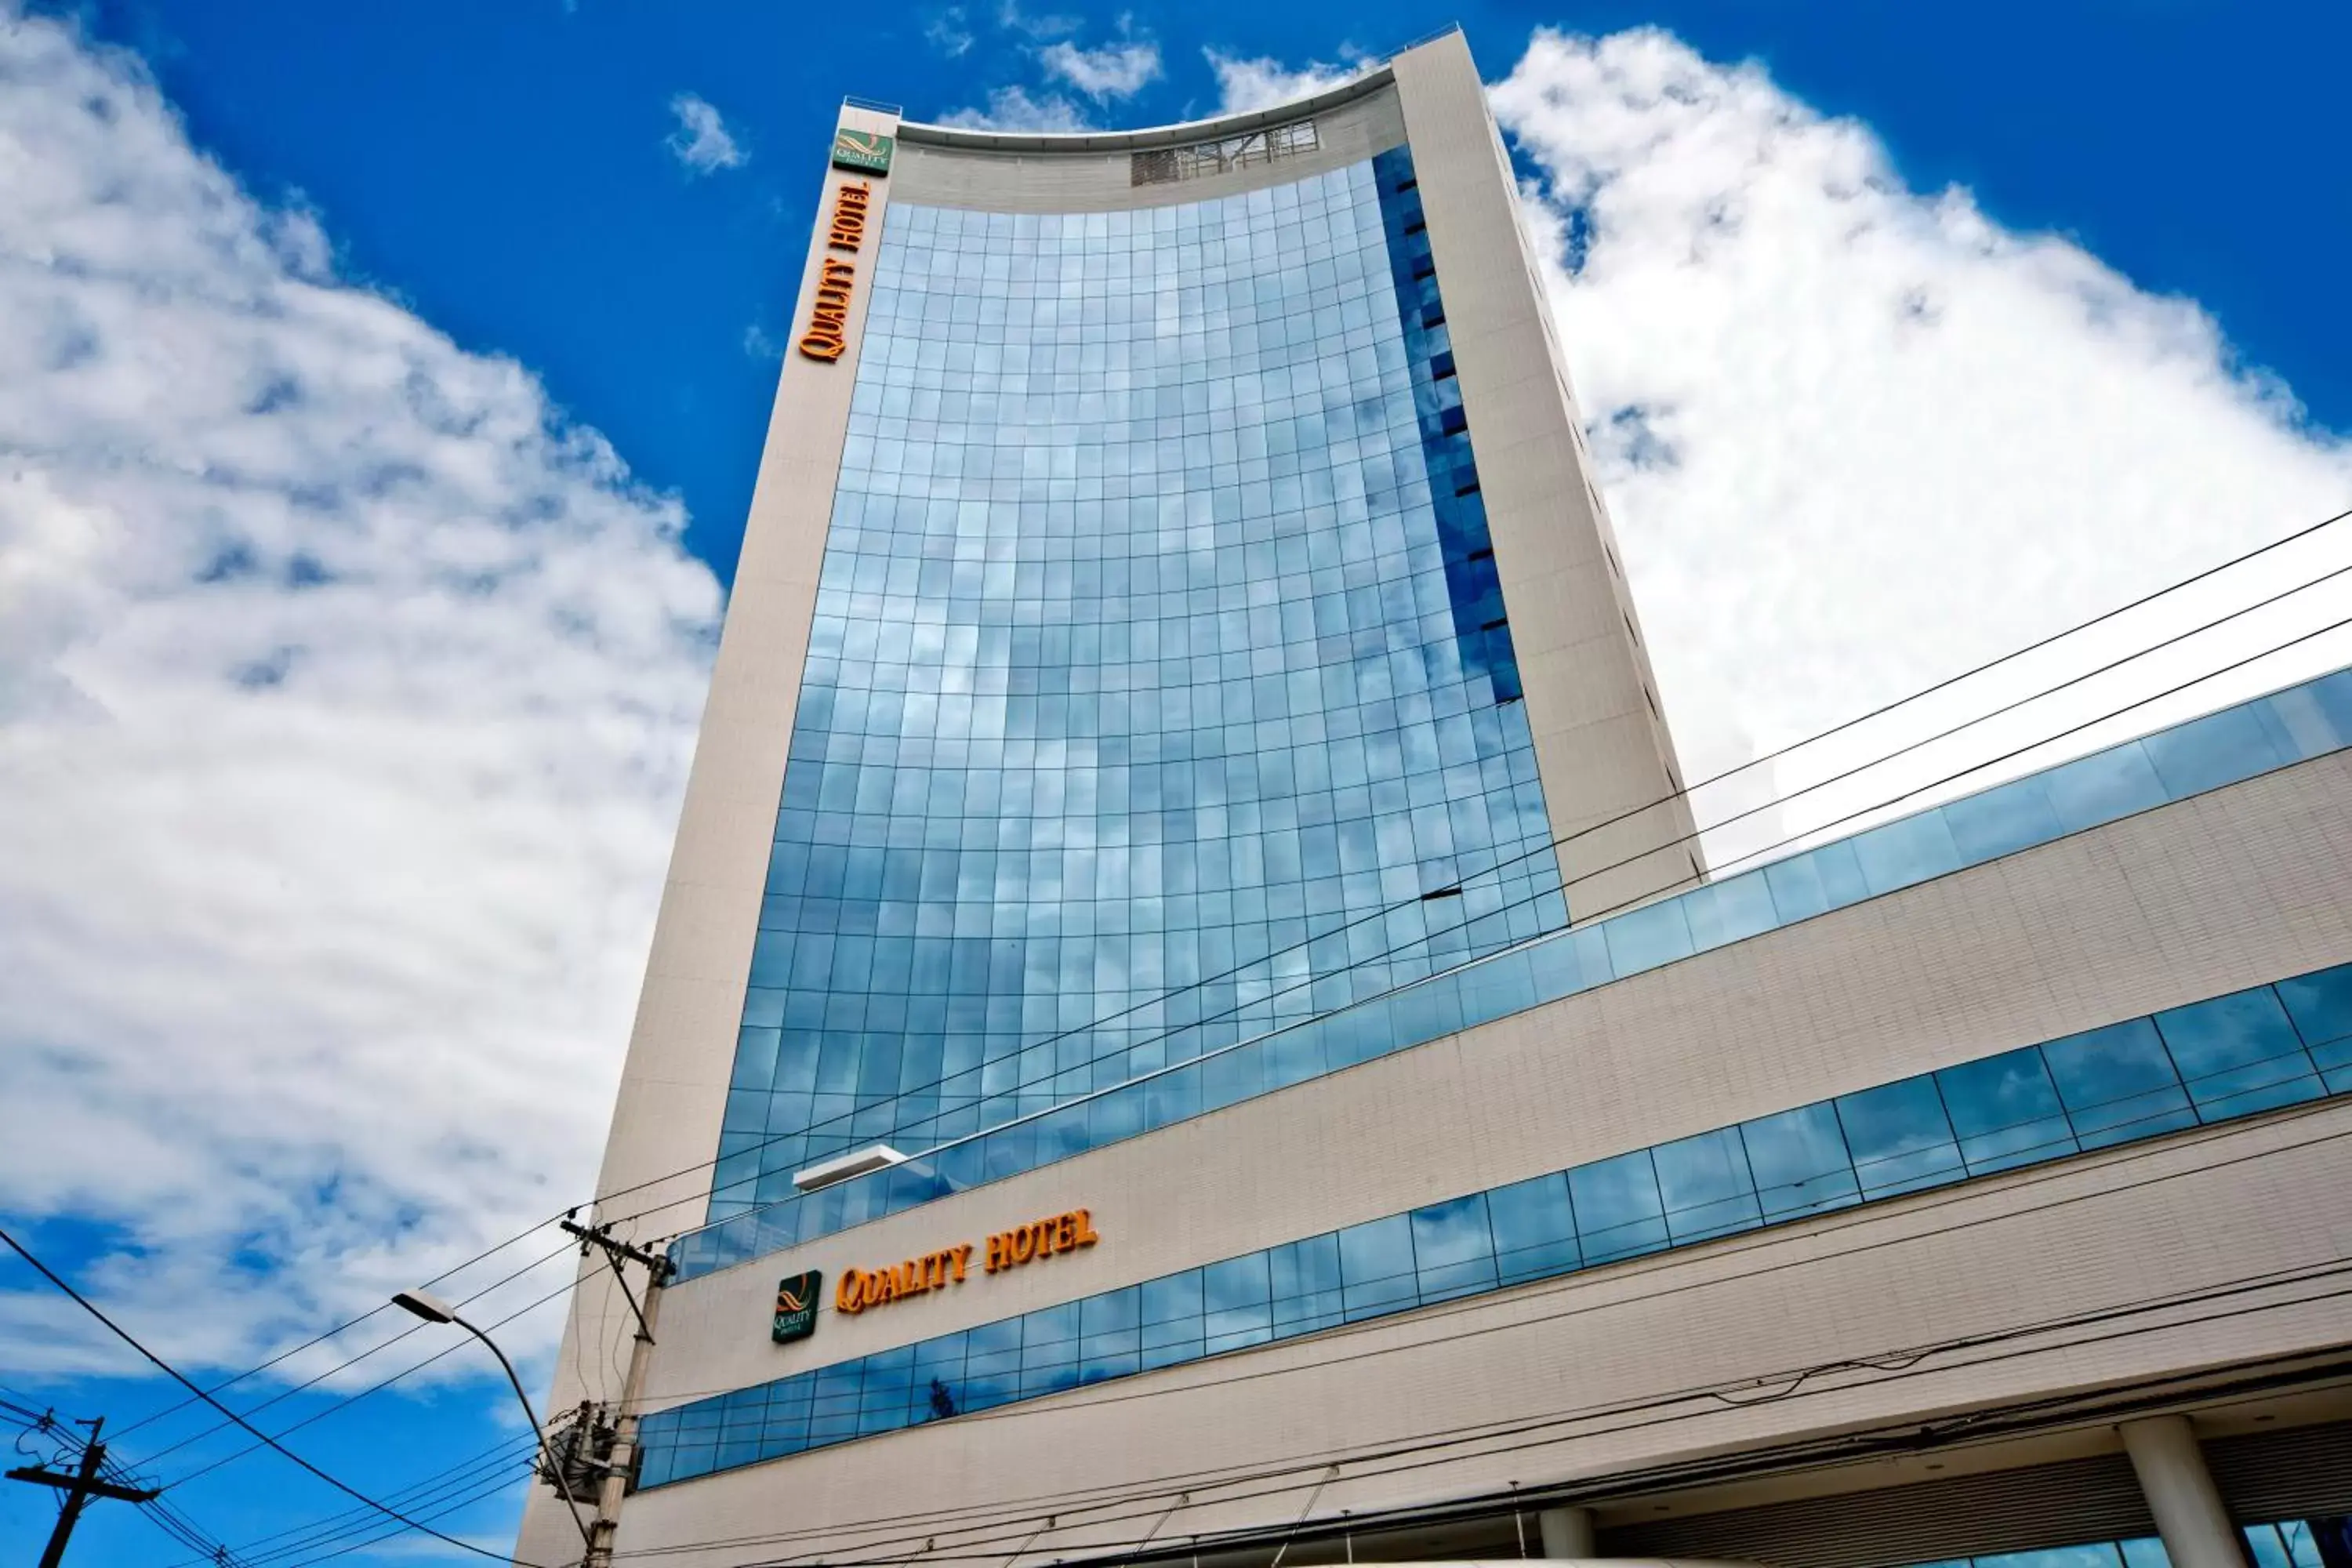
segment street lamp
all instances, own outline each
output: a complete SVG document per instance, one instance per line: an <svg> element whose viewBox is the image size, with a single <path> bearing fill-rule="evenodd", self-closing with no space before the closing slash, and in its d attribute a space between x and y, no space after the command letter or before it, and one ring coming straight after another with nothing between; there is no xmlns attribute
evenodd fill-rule
<svg viewBox="0 0 2352 1568"><path fill-rule="evenodd" d="M583 1536L583 1543L593 1553L595 1544L588 1525L581 1520L562 1464L553 1452L510 1362L485 1332L458 1315L455 1309L423 1290L401 1290L392 1298L393 1303L428 1323L455 1325L468 1332L488 1348L504 1370L522 1406L554 1482L568 1505L566 1510Z"/></svg>

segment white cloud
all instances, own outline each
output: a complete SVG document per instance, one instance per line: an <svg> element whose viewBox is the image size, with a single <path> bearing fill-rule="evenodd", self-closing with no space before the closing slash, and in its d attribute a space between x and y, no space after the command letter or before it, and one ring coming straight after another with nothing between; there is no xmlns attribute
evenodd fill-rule
<svg viewBox="0 0 2352 1568"><path fill-rule="evenodd" d="M2352 447L2306 424L2284 385L2237 363L2220 326L2189 301L2150 295L2064 238L2004 230L1964 190L1911 191L1866 126L1822 116L1778 88L1759 67L1713 64L1661 31L1591 40L1543 32L1492 99L1499 118L1543 176L1531 207L1561 331L1669 711L1693 776L1851 716L2352 504ZM2340 584L1892 769L1780 812L1784 826L1806 827L2352 613ZM2350 524L2170 608L2158 609L1773 770L1783 791L2352 558ZM2070 752L2350 659L2352 647L2338 635L2063 744Z"/></svg>
<svg viewBox="0 0 2352 1568"><path fill-rule="evenodd" d="M1353 79L1365 68L1366 61L1335 65L1316 61L1295 70L1272 58L1229 56L1212 47L1202 50L1217 79L1220 91L1219 114L1236 113L1275 106L1320 92Z"/></svg>
<svg viewBox="0 0 2352 1568"><path fill-rule="evenodd" d="M950 59L960 58L970 50L975 39L966 22L966 15L962 6L949 6L931 20L925 28L925 37L942 55Z"/></svg>
<svg viewBox="0 0 2352 1568"><path fill-rule="evenodd" d="M1018 32L1037 39L1064 37L1075 32L1082 24L1082 17L1056 12L1028 12L1015 0L1001 0L997 12L998 26L1007 30Z"/></svg>
<svg viewBox="0 0 2352 1568"><path fill-rule="evenodd" d="M1161 58L1157 44L1150 41L1129 41L1087 50L1065 40L1049 46L1040 52L1040 60L1048 78L1059 79L1098 101L1130 97L1161 75Z"/></svg>
<svg viewBox="0 0 2352 1568"><path fill-rule="evenodd" d="M748 155L729 132L718 109L696 94L688 92L674 96L669 106L679 126L666 139L666 144L682 164L696 174L707 174L719 170L738 167L748 162Z"/></svg>
<svg viewBox="0 0 2352 1568"><path fill-rule="evenodd" d="M418 1280L585 1193L637 987L719 604L711 574L680 551L678 504L645 489L596 433L569 423L512 361L466 352L394 302L334 278L316 220L260 206L197 151L137 63L46 18L0 17L0 1208L20 1222L72 1215L99 1253L75 1269L164 1354L190 1364L237 1364ZM103 1363L87 1325L35 1286L0 1293L0 1335L18 1370Z"/></svg>
<svg viewBox="0 0 2352 1568"><path fill-rule="evenodd" d="M770 361L782 360L784 345L767 331L761 323L755 321L745 329L742 340L742 347L746 356L758 360Z"/></svg>
<svg viewBox="0 0 2352 1568"><path fill-rule="evenodd" d="M947 126L1014 132L1082 132L1095 128L1084 110L1067 98L1053 93L1032 94L1025 88L1015 85L991 89L986 108L966 107L941 116L939 122Z"/></svg>

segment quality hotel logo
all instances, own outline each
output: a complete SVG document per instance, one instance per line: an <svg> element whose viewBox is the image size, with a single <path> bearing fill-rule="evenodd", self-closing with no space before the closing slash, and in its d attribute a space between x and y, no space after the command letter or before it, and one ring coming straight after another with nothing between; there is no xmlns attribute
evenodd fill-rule
<svg viewBox="0 0 2352 1568"><path fill-rule="evenodd" d="M822 1289L822 1272L812 1268L780 1281L776 1297L772 1338L778 1344L807 1338L814 1331Z"/></svg>
<svg viewBox="0 0 2352 1568"><path fill-rule="evenodd" d="M1100 1237L1092 1226L1090 1210L1080 1208L1013 1227L989 1237L982 1249L967 1242L873 1268L845 1268L835 1289L835 1308L846 1316L963 1284L976 1249L981 1252L983 1274L992 1275L1097 1245ZM779 1344L807 1337L813 1331L822 1273L813 1269L783 1279L778 1288L772 1340Z"/></svg>
<svg viewBox="0 0 2352 1568"><path fill-rule="evenodd" d="M886 176L889 171L896 139L888 134L845 130L836 131L831 159L833 166L850 171Z"/></svg>

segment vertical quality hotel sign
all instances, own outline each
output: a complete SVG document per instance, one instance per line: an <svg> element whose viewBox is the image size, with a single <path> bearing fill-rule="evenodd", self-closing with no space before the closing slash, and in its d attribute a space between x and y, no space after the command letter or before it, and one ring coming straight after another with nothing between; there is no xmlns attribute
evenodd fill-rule
<svg viewBox="0 0 2352 1568"><path fill-rule="evenodd" d="M822 257L809 326L796 344L803 356L829 363L839 359L846 348L846 329L855 277L854 263L828 254ZM871 185L866 182L845 183L835 189L833 213L826 232L826 249L855 256L861 249L870 202Z"/></svg>

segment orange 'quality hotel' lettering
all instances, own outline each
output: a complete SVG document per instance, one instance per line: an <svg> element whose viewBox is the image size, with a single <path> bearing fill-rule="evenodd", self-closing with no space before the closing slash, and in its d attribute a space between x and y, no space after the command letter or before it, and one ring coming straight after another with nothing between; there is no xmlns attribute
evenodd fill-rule
<svg viewBox="0 0 2352 1568"><path fill-rule="evenodd" d="M836 1309L847 1315L964 1282L973 1247L968 1243L871 1270L845 1268L836 1289ZM992 1274L1049 1257L1095 1245L1100 1238L1091 1226L1090 1211L1082 1208L1020 1226L987 1237L983 1271Z"/></svg>
<svg viewBox="0 0 2352 1568"><path fill-rule="evenodd" d="M809 327L798 341L799 351L807 357L830 363L838 360L846 349L846 331L855 273L853 263L828 256L823 258ZM836 189L834 211L827 231L827 247L856 254L862 246L872 190L867 183L845 183Z"/></svg>

